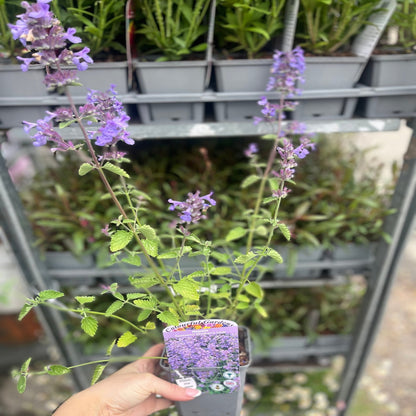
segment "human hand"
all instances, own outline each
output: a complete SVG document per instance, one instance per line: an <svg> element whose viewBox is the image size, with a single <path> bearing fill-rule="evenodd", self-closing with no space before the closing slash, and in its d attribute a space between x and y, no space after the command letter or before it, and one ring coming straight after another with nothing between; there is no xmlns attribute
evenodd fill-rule
<svg viewBox="0 0 416 416"><path fill-rule="evenodd" d="M161 356L163 349L163 344L159 344L150 348L139 360L127 365L107 378L88 388L72 396L57 409L53 416L146 416L171 406L173 401L188 401L200 395L200 390L181 387L157 377L155 373L158 363L157 359L144 357L152 357ZM155 395L162 396L161 399Z"/></svg>

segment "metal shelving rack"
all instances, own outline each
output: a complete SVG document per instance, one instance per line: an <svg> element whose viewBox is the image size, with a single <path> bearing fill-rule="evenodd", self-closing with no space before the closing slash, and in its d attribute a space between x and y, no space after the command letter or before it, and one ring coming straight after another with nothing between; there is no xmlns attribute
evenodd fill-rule
<svg viewBox="0 0 416 416"><path fill-rule="evenodd" d="M368 279L368 287L346 357L346 363L337 400L346 403L346 410L340 413L345 415L348 408L375 338L400 258L412 225L416 208L416 136L413 132L391 204L397 212L386 219L384 231L391 235L392 240L391 244L379 241ZM47 269L33 248L30 226L24 214L19 197L10 179L4 159L0 157L0 223L15 253L29 288L34 291L60 287L60 279L66 278L64 273ZM210 123L167 125L131 125L130 130L135 140L169 138L192 138L259 136L272 132L269 125L254 126L248 123ZM400 119L350 119L348 120L308 122L308 128L316 132L333 133L360 131L394 131L400 127ZM69 365L79 362L80 355L71 343L66 342L67 329L60 314L48 308L42 308L37 311L42 324L60 352L65 363ZM301 287L317 285L316 281L287 282L277 281L272 287ZM8 131L9 140L22 143L27 142L21 128ZM83 371L75 371L73 375L76 386L81 389L89 383ZM77 271L81 277L96 273L89 270ZM412 119L407 122L414 132L416 128L416 121ZM68 133L70 137L75 138L75 130ZM111 275L115 271L103 271Z"/></svg>

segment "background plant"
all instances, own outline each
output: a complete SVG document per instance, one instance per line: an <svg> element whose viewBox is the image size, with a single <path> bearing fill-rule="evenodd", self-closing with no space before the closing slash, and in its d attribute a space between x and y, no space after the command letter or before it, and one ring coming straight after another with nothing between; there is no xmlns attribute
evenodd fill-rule
<svg viewBox="0 0 416 416"><path fill-rule="evenodd" d="M322 55L348 52L352 38L360 32L369 22L369 17L380 8L380 0L375 0L301 0L298 18L298 24L296 32L296 37L302 47L308 52L318 55Z"/></svg>
<svg viewBox="0 0 416 416"><path fill-rule="evenodd" d="M14 21L17 13L21 10L20 6L20 1L14 0L0 0L0 58L8 58L15 62L16 62L16 55L20 54L21 48L22 50L20 43L15 41L8 27L8 24Z"/></svg>
<svg viewBox="0 0 416 416"><path fill-rule="evenodd" d="M125 38L125 1L115 0L58 0L51 3L54 13L63 24L65 26L73 26L82 37L83 42L77 45L79 47L89 46L92 57L107 59L109 55L119 54L126 55Z"/></svg>
<svg viewBox="0 0 416 416"><path fill-rule="evenodd" d="M227 53L244 52L250 60L262 52L267 44L274 39L284 25L284 0L263 0L247 1L223 0L218 2L216 11L215 42L218 47Z"/></svg>
<svg viewBox="0 0 416 416"><path fill-rule="evenodd" d="M154 54L163 54L158 59L159 61L170 60L179 60L195 52L202 52L206 50L207 46L206 40L207 26L205 19L211 0L199 0L195 1L191 0L143 0L136 3L136 11L138 18L136 24L138 28L136 33L144 36L147 41L141 40L139 44L140 48L139 55L145 53L149 55Z"/></svg>

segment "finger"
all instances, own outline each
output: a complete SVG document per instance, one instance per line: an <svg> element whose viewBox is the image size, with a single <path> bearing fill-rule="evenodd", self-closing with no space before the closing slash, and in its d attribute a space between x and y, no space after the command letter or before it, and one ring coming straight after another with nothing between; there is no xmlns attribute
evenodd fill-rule
<svg viewBox="0 0 416 416"><path fill-rule="evenodd" d="M143 379L141 383L141 388L145 390L149 394L157 394L161 396L170 400L177 401L188 401L200 395L201 391L196 389L188 388L184 388L159 378L152 374L147 373L143 375Z"/></svg>

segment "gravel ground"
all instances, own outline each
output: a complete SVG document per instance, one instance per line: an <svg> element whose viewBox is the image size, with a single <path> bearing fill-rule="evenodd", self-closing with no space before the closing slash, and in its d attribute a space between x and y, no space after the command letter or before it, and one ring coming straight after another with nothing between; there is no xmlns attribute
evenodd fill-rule
<svg viewBox="0 0 416 416"><path fill-rule="evenodd" d="M413 366L416 361L416 295L416 276L414 272L416 268L416 229L407 246L402 258L398 272L380 329L354 402L349 412L350 416L416 416L416 373ZM41 376L29 379L27 390L24 395L19 395L16 391L15 384L9 375L10 368L0 368L0 416L42 416L49 415L73 390L70 378L66 376L55 377ZM22 360L30 354L30 348L21 348ZM9 353L0 347L0 357Z"/></svg>

